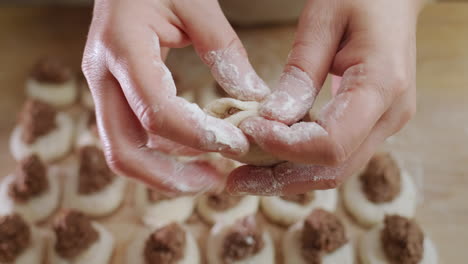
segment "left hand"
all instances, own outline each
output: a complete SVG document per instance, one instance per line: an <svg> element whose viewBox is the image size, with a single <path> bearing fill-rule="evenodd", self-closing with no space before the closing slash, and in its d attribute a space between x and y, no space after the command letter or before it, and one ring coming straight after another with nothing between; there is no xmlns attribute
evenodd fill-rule
<svg viewBox="0 0 468 264"><path fill-rule="evenodd" d="M415 71L416 44L415 37L417 17L422 3L417 0L374 1L358 0L309 0L300 19L296 39L278 88L261 103L260 117L247 119L239 127L265 150L282 159L290 161L271 167L242 166L230 174L226 188L228 192L236 194L279 195L301 193L314 189L335 188L349 175L355 172L365 164L384 140L401 129L415 113L416 106ZM316 122L298 122L310 109L329 72L342 78L334 77L332 87L332 99L320 112Z"/></svg>

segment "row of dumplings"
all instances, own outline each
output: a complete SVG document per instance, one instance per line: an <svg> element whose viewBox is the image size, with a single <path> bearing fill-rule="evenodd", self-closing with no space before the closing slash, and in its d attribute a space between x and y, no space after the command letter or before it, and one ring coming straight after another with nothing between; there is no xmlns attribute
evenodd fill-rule
<svg viewBox="0 0 468 264"><path fill-rule="evenodd" d="M291 226L282 237L280 251L275 247L269 231L253 216L247 216L233 221L219 222L213 226L206 238L205 253L207 264L235 263L275 263L275 254L283 255L283 263L301 264L306 263L322 263L326 264L341 263L355 263L355 249L350 241L344 225L336 215L323 209L315 209L304 219ZM19 264L44 263L45 259L50 263L74 263L78 264L93 263L112 263L116 243L112 234L104 226L78 211L72 210L62 210L55 219L51 232L37 227L27 222L21 215L16 213L0 217L0 263L15 263ZM387 215L383 223L373 228L362 236L357 249L361 263L401 263L405 264L416 263L437 263L437 256L434 246L415 221L398 215ZM202 263L202 255L193 234L185 224L177 222L172 222L156 228L146 228L134 235L125 250L124 263L134 263L139 264Z"/></svg>
<svg viewBox="0 0 468 264"><path fill-rule="evenodd" d="M40 257L29 259L29 250L18 250L18 245L28 244L33 252L41 252L36 228L28 223L39 223L47 219L59 206L59 201L63 195L63 208L72 208L59 214L55 222L48 257L61 260L53 263L109 263L112 254L113 236L102 226L88 218L112 214L124 200L126 180L112 173L106 164L96 129L92 103L88 89L82 89L81 103L87 111L80 111L77 125L70 108L76 101L78 92L83 85L74 78L67 67L54 60L40 61L27 83L28 102L24 106L17 126L13 132L10 146L12 154L18 162L17 170L3 180L0 188L1 204L0 243L7 249L14 248L13 252L0 249L0 262L15 259L14 263L40 263ZM170 197L150 189L138 183L135 192L135 204L142 222L149 228L129 246L127 263L198 263L200 256L196 242L184 224L196 207L200 216L209 223L214 225L209 237L206 255L209 263L274 263L275 249L267 230L252 217L260 207L265 216L275 223L290 227L283 239L283 249L284 263L354 263L353 251L341 221L332 213L336 207L339 193L335 190L318 191L287 197L256 197L252 196L234 197L224 194L208 194L195 198L190 196ZM351 178L343 187L343 199L346 207L358 222L367 227L375 227L361 240L360 255L363 263L436 263L435 251L429 239L425 238L417 224L411 219L414 215L416 190L410 176L400 168L389 154L380 154L375 156L361 173ZM53 163L67 155L73 148L77 150L65 167ZM383 247L383 240L392 242L400 247ZM65 179L61 196L60 179ZM30 230L27 236L19 231Z"/></svg>

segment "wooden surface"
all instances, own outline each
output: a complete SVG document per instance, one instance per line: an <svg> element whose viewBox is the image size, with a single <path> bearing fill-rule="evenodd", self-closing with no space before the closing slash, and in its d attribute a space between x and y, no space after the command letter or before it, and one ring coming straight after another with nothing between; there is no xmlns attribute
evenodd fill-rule
<svg viewBox="0 0 468 264"><path fill-rule="evenodd" d="M421 203L418 208L417 219L435 242L443 263L466 263L468 236L468 57L468 4L458 3L429 5L421 15L418 32L418 111L416 116L402 132L388 140L385 147L392 150L416 179L421 190ZM24 99L23 88L24 80L28 70L37 58L49 54L61 56L78 69L91 11L87 9L22 9L0 8L0 17L0 129L0 175L6 175L15 166L8 149L8 138L15 122L16 114ZM274 76L279 70L287 54L294 31L293 26L279 28L243 29L240 34L245 43L254 64L262 76ZM201 87L211 83L205 68L201 67L191 51L186 49L178 52L173 52L169 60L173 70L184 77L187 71L200 73L188 75L182 86ZM131 218L131 209L118 212L117 218L123 220ZM118 222L110 226L114 230L122 229ZM323 103L328 96L324 95L318 104Z"/></svg>

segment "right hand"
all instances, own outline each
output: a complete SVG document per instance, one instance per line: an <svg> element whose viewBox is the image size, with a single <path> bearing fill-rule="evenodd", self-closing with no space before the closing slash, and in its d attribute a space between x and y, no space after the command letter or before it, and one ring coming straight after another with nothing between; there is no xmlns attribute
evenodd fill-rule
<svg viewBox="0 0 468 264"><path fill-rule="evenodd" d="M93 18L83 58L82 68L91 90L96 107L97 124L109 166L117 173L144 181L154 187L166 191L191 193L223 188L223 179L210 167L196 162L183 164L164 153L156 150L149 143L149 137L172 142L205 151L215 151L233 155L242 155L249 149L249 143L242 131L225 121L208 116L197 106L176 96L176 88L171 74L163 62L170 48L178 48L193 44L202 61L209 66L214 77L231 96L245 100L261 100L269 93L269 89L257 75L248 61L247 55L239 39L223 14L216 0L96 0Z"/></svg>

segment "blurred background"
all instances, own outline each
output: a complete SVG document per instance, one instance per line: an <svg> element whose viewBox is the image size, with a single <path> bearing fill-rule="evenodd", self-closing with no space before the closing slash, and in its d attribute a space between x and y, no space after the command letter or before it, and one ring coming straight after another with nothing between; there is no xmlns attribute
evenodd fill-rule
<svg viewBox="0 0 468 264"><path fill-rule="evenodd" d="M385 146L397 155L417 180L421 193L417 218L435 241L444 263L466 263L466 246L468 242L468 44L468 0L430 1L421 14L417 32L418 50L417 55L418 111L415 117L400 133L389 139ZM60 57L78 71L92 12L90 0L0 0L0 175L7 175L15 166L8 150L9 135L16 121L16 115L24 101L24 83L31 67L39 58L50 55ZM248 51L253 64L262 77L272 79L266 81L273 82L280 72L293 38L295 20L305 0L288 1L288 8L284 7L284 0L265 0L256 7L248 8L249 0L220 0L226 14L237 27L238 32ZM199 86L211 82L209 74L197 60L190 48L172 51L169 60L170 68L184 79L184 72L199 67L200 78L181 80L184 86ZM258 8L267 4L270 9L259 12ZM325 102L328 96L325 92L318 104Z"/></svg>

